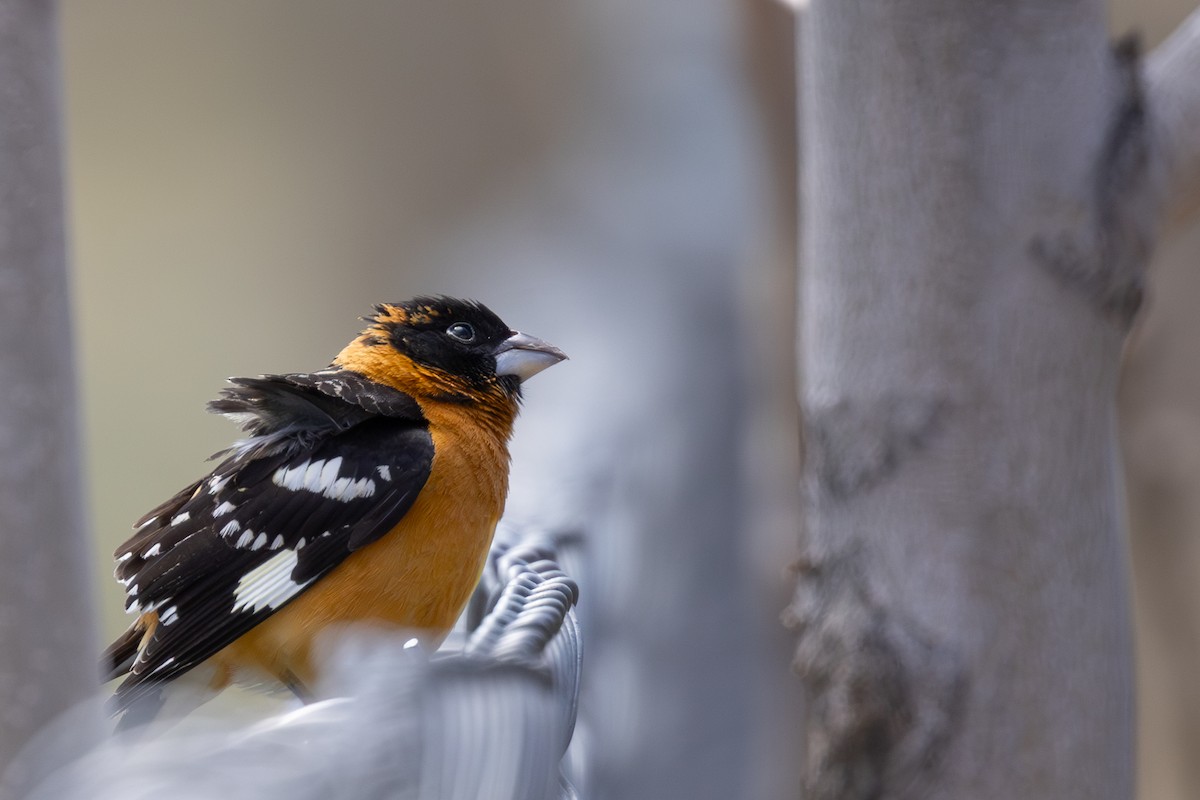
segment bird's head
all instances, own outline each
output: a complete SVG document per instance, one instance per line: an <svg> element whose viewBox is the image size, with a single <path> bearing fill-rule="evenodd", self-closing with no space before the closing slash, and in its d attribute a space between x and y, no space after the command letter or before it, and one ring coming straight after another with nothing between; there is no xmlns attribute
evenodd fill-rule
<svg viewBox="0 0 1200 800"><path fill-rule="evenodd" d="M446 297L418 297L401 303L377 305L374 314L365 318L370 324L333 362L415 395L467 401L493 396L498 391L511 398L519 398L521 382L566 358L563 352L544 341L512 329L482 303Z"/></svg>

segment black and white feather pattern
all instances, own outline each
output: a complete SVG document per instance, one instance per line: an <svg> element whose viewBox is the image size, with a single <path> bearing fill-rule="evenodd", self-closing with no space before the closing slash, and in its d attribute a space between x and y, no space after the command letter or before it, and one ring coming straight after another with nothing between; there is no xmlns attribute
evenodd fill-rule
<svg viewBox="0 0 1200 800"><path fill-rule="evenodd" d="M129 671L116 693L117 706L124 708L140 694L204 661L277 610L357 549L371 543L394 527L409 509L429 475L434 450L426 422L413 398L348 371L333 369L315 373L238 378L208 408L237 420L250 436L217 456L225 458L212 472L141 518L134 536L117 551L116 577L126 588L126 608L132 613L157 612L159 623L130 664L132 639L125 653L110 654L110 678Z"/></svg>

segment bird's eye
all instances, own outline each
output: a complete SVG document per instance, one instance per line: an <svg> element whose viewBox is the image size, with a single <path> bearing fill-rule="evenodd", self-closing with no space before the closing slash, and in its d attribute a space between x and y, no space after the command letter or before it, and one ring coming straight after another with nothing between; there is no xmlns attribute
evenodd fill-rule
<svg viewBox="0 0 1200 800"><path fill-rule="evenodd" d="M466 343L473 342L476 337L476 333L473 327L466 323L458 322L453 324L447 329L447 333L452 337Z"/></svg>

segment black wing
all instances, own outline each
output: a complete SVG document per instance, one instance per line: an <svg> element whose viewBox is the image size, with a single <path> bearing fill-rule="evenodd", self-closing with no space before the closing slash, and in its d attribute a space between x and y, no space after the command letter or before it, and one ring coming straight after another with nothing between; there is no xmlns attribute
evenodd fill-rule
<svg viewBox="0 0 1200 800"><path fill-rule="evenodd" d="M243 458L267 455L282 449L295 451L307 448L324 437L345 430L375 415L424 423L424 418L419 406L409 395L371 381L358 373L337 368L318 372L229 379L234 387L223 390L219 398L208 403L208 411L226 416L239 423L252 436L214 457L232 453Z"/></svg>
<svg viewBox="0 0 1200 800"><path fill-rule="evenodd" d="M211 656L277 610L359 548L377 539L397 524L411 506L429 474L433 453L432 440L414 400L346 372L239 380L211 407L221 413L239 416L252 437L234 447L217 469L144 517L136 534L117 551L117 578L126 586L127 609L140 613L157 612L159 624L136 657L115 696L120 707L127 707L141 692L182 673ZM342 398L313 383L342 387Z"/></svg>

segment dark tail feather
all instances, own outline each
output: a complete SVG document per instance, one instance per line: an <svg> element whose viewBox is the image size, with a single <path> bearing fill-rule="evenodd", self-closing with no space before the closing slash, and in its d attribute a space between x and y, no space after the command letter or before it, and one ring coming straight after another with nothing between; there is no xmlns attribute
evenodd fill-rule
<svg viewBox="0 0 1200 800"><path fill-rule="evenodd" d="M164 687L159 683L147 687L130 701L119 700L115 695L106 706L109 714L118 717L113 733L124 733L146 726L157 719L165 704Z"/></svg>
<svg viewBox="0 0 1200 800"><path fill-rule="evenodd" d="M100 665L100 671L104 682L110 681L127 674L136 657L139 643L145 630L136 622L111 644L102 654Z"/></svg>

